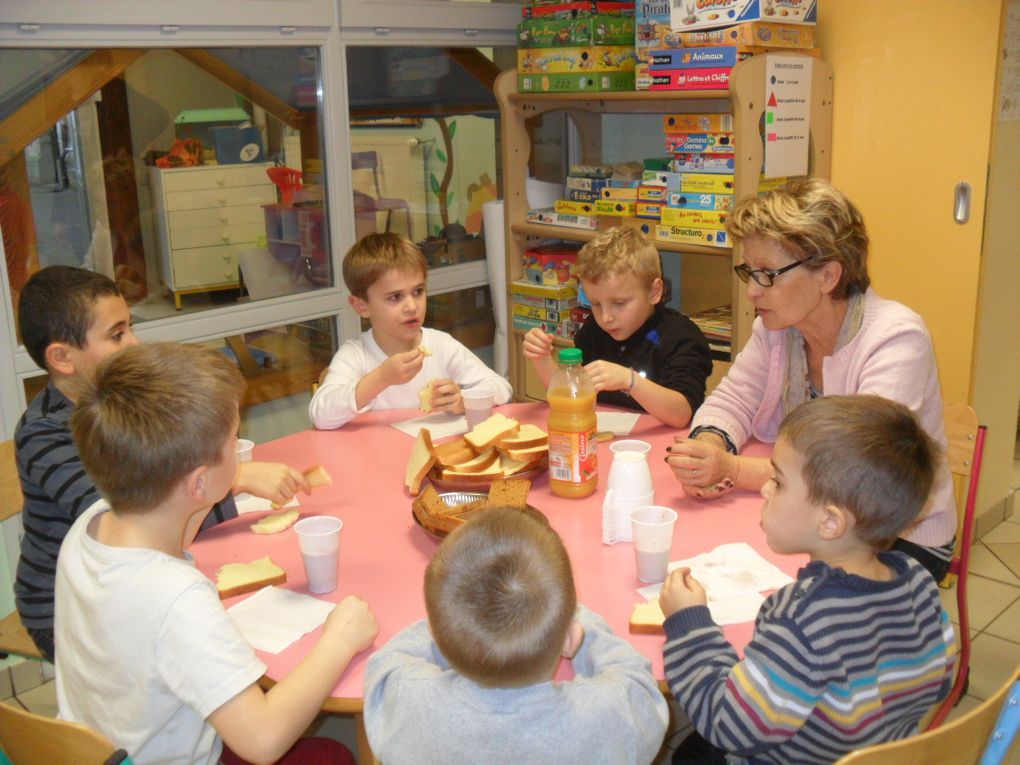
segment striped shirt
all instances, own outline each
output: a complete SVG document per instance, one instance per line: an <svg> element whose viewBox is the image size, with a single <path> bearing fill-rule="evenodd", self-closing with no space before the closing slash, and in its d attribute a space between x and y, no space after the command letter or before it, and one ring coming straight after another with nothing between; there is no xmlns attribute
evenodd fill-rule
<svg viewBox="0 0 1020 765"><path fill-rule="evenodd" d="M830 763L846 753L863 746L903 738L915 733L922 717L949 692L956 657L953 628L942 608L936 583L921 565L903 554L889 552L878 557L896 573L891 582L868 580L815 560L799 572L797 581L769 596L758 613L753 637L741 661L703 605L684 609L666 619L665 675L671 690L700 733L714 745L754 763Z"/></svg>
<svg viewBox="0 0 1020 765"><path fill-rule="evenodd" d="M24 530L14 586L16 606L25 627L35 630L53 630L54 588L57 558L61 543L74 521L101 496L85 471L68 425L74 404L51 382L33 400L19 422L15 434L16 461L24 500L22 516ZM232 495L226 499L215 506L203 524L204 529L238 514Z"/></svg>

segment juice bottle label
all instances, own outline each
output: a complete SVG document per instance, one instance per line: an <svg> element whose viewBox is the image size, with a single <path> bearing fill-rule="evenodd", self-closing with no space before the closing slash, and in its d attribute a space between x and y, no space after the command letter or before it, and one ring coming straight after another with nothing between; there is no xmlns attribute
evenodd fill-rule
<svg viewBox="0 0 1020 765"><path fill-rule="evenodd" d="M588 481L597 474L597 450L596 433L594 429L583 433L561 432L549 431L549 475L551 479L579 484Z"/></svg>

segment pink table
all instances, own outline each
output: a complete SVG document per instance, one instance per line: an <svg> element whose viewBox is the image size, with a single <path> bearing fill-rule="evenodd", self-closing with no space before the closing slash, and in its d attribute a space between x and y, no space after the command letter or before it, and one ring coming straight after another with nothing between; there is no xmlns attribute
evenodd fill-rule
<svg viewBox="0 0 1020 765"><path fill-rule="evenodd" d="M424 570L438 542L416 525L402 480L413 440L387 424L413 415L407 410L369 413L336 431L306 431L255 447L255 459L285 462L301 469L321 462L330 472L335 483L299 497L302 515L327 514L343 518L339 590L322 597L335 601L355 593L371 604L380 625L377 647L414 621L425 617L422 587ZM601 482L596 494L577 501L553 496L545 476L535 481L528 501L544 513L564 540L571 556L579 601L605 616L614 631L624 636L651 661L656 678L663 679L662 636L629 635L628 626L632 605L640 600L632 546L628 542L609 546L601 543L601 508L611 456L607 443L600 446ZM683 559L733 541L744 541L791 576L806 562L804 556L779 556L769 550L759 525L760 496L750 492L737 492L709 503L687 497L662 458L676 431L643 414L630 436L651 442L650 464L656 489L656 502L679 511L671 559ZM288 588L307 593L306 582L294 531L268 536L254 535L248 527L258 516L248 515L203 533L191 548L199 568L211 578L224 562L249 561L267 554L288 572ZM327 706L327 711L359 713L367 651L355 659L339 681ZM279 654L258 654L267 665L269 680L284 676L305 656L319 636L318 629ZM545 426L547 407L537 404L510 404L497 409L522 421ZM751 637L752 623L726 627L726 636L741 650ZM762 456L770 453L767 445L753 442L743 453Z"/></svg>

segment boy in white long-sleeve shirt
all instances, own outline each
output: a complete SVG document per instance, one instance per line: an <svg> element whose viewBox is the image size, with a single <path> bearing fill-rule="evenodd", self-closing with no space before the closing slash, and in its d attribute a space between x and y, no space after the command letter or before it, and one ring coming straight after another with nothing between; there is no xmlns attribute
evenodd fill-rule
<svg viewBox="0 0 1020 765"><path fill-rule="evenodd" d="M357 338L344 343L334 357L326 375L308 407L311 420L317 429L338 429L359 414L374 409L412 408L463 413L462 388L492 390L496 405L508 402L512 394L511 386L458 341L445 332L424 328L427 292L426 287L427 262L419 249L405 237L391 233L365 235L346 255L343 264L343 278L351 294L348 300L359 316L370 321L372 327Z"/></svg>
<svg viewBox="0 0 1020 765"><path fill-rule="evenodd" d="M521 765L555 762L617 765L648 764L659 752L668 721L667 705L644 657L610 630L603 618L577 605L569 557L558 535L538 513L492 507L454 531L438 548L425 573L425 597L428 619L407 627L371 657L366 669L364 715L371 750L387 765L427 762L450 764L509 762ZM571 660L575 677L566 683L552 680L562 656Z"/></svg>

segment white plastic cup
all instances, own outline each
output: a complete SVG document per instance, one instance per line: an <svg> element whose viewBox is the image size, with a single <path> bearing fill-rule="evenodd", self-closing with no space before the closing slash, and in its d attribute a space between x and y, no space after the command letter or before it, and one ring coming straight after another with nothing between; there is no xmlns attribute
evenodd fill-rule
<svg viewBox="0 0 1020 765"><path fill-rule="evenodd" d="M467 421L469 429L473 429L491 416L494 404L494 393L490 390L474 388L462 390L461 394L463 399Z"/></svg>
<svg viewBox="0 0 1020 765"><path fill-rule="evenodd" d="M610 445L610 449L613 455L624 452L637 452L643 454L648 454L651 450L651 444L642 440L632 439L623 439L625 440L613 441Z"/></svg>
<svg viewBox="0 0 1020 765"><path fill-rule="evenodd" d="M674 527L678 516L676 512L670 508L652 505L633 509L630 514L638 580L645 583L661 582L666 578L671 551Z"/></svg>
<svg viewBox="0 0 1020 765"><path fill-rule="evenodd" d="M250 462L253 458L253 449L255 445L254 441L247 439L237 438L235 448L238 462Z"/></svg>
<svg viewBox="0 0 1020 765"><path fill-rule="evenodd" d="M329 593L338 587L338 565L340 542L340 534L343 524L342 520L331 516L312 516L298 521L294 526L303 560L309 591L318 594Z"/></svg>
<svg viewBox="0 0 1020 765"><path fill-rule="evenodd" d="M607 481L607 488L613 490L618 498L627 498L642 497L654 492L651 473L646 454L635 451L619 451L614 454Z"/></svg>

